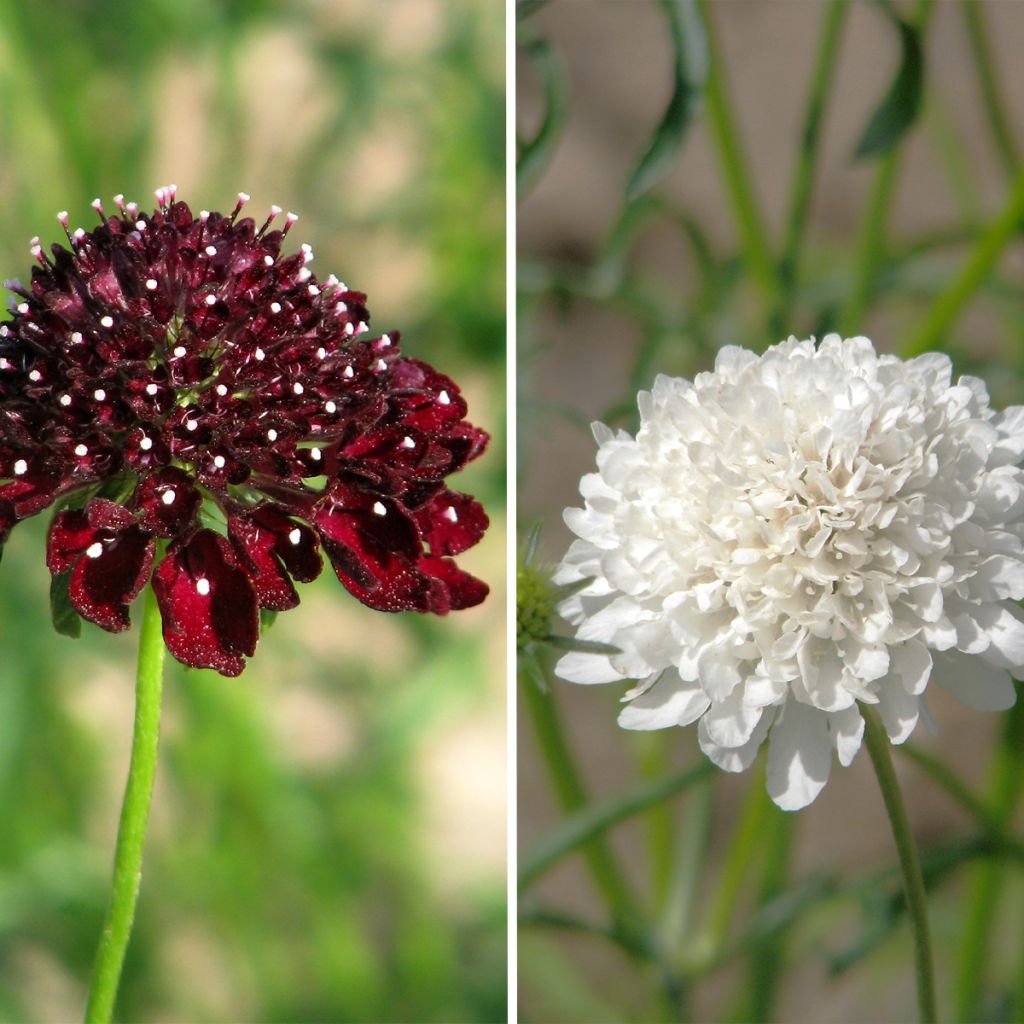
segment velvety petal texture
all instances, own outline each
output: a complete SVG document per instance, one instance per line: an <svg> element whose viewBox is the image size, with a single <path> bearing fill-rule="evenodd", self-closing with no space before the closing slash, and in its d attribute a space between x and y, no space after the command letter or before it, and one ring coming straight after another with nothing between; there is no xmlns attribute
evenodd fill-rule
<svg viewBox="0 0 1024 1024"><path fill-rule="evenodd" d="M36 262L29 285L13 284L17 299L0 332L0 549L16 523L60 501L49 535L47 563L54 576L66 574L70 600L80 615L112 632L129 627L129 605L153 575L170 651L185 664L237 676L257 644L260 608L279 612L299 604L297 585L317 578L326 555L343 585L372 609L442 614L483 602L488 587L451 561L480 540L488 521L479 503L447 486L447 479L487 448L488 434L466 422L467 405L456 383L426 363L402 356L397 333L372 336L364 296L332 275L321 281L310 271L311 247L287 256L282 243L298 217L274 207L260 225L241 213L249 197L242 193L229 215L202 211L196 216L170 186L157 190L158 207L149 213L117 196L112 216L96 201L101 223L90 231L70 229L66 213L59 215L69 246L31 246ZM992 587L1009 586L1000 567L992 567ZM158 540L166 554L154 570Z"/></svg>
<svg viewBox="0 0 1024 1024"><path fill-rule="evenodd" d="M1004 710L1016 700L1013 678L1024 669L1024 532L1024 407L994 412L983 381L967 376L953 383L950 359L934 352L908 361L877 353L869 339L829 336L819 343L791 339L759 355L731 346L720 351L714 370L691 381L662 377L639 398L641 425L636 437L595 424L597 471L580 481L584 507L566 510L566 522L577 536L554 578L557 584L586 584L560 607L581 639L611 644L620 654L567 653L557 664L561 677L580 684L637 680L618 721L628 729L655 729L698 722L699 743L709 758L726 771L745 770L768 741L767 788L777 805L791 811L813 802L828 780L833 758L848 766L861 745L864 727L860 704L875 705L892 742L903 743L928 716L927 689L930 679L979 710Z"/></svg>

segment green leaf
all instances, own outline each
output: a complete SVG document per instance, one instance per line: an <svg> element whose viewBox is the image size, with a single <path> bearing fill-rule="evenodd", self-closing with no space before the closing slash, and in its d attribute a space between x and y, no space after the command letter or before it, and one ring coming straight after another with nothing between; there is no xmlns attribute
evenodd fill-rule
<svg viewBox="0 0 1024 1024"><path fill-rule="evenodd" d="M542 693L546 695L549 691L549 685L543 669L534 650L526 649L521 652L519 658L519 670L528 680L530 685L534 685Z"/></svg>
<svg viewBox="0 0 1024 1024"><path fill-rule="evenodd" d="M890 88L873 114L855 151L855 158L881 155L892 149L898 144L917 118L921 106L924 72L920 30L887 11L892 22L900 33L901 58L899 67Z"/></svg>
<svg viewBox="0 0 1024 1024"><path fill-rule="evenodd" d="M568 82L562 61L556 51L544 40L534 40L524 45L524 50L532 59L540 78L545 100L545 110L543 120L535 136L529 142L520 142L517 166L517 195L522 196L534 185L552 158L566 121L568 109Z"/></svg>
<svg viewBox="0 0 1024 1024"><path fill-rule="evenodd" d="M545 642L553 647L563 650L587 653L612 655L621 653L620 648L609 644L556 634L551 634L544 638Z"/></svg>
<svg viewBox="0 0 1024 1024"><path fill-rule="evenodd" d="M51 579L50 594L51 617L54 628L59 634L76 639L80 637L82 621L80 616L71 603L69 595L69 583L72 571L54 575Z"/></svg>
<svg viewBox="0 0 1024 1024"><path fill-rule="evenodd" d="M648 147L632 174L626 187L626 198L630 202L641 196L659 182L674 162L702 97L708 74L709 55L706 31L697 11L696 0L661 0L669 25L674 49L673 92L667 109L656 129Z"/></svg>
<svg viewBox="0 0 1024 1024"><path fill-rule="evenodd" d="M531 526L528 532L523 545L522 563L527 566L532 566L535 560L543 525L543 521L538 521Z"/></svg>
<svg viewBox="0 0 1024 1024"><path fill-rule="evenodd" d="M278 613L277 611L261 608L259 612L261 631L269 630L276 620Z"/></svg>
<svg viewBox="0 0 1024 1024"><path fill-rule="evenodd" d="M694 768L678 773L646 781L635 788L613 799L589 806L567 818L554 830L525 851L520 859L518 885L523 889L563 858L621 821L687 789L716 770L710 761L703 761Z"/></svg>

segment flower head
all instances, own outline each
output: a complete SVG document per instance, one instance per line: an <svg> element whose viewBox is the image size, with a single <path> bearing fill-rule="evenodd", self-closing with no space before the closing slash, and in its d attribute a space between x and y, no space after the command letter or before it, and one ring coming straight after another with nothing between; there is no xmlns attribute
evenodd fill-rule
<svg viewBox="0 0 1024 1024"><path fill-rule="evenodd" d="M637 679L618 721L628 729L654 729L697 722L701 748L723 770L744 771L768 739L768 790L778 806L791 810L810 804L828 779L833 753L847 766L860 747L864 725L858 704L876 705L892 743L904 742L927 712L926 691L930 678L976 709L1002 710L1014 703L1012 675L1024 667L1024 616L1016 603L1024 594L1024 406L993 412L984 382L969 376L952 383L950 360L935 352L907 361L876 353L869 339L828 336L820 344L792 339L759 355L730 346L719 353L714 370L689 381L659 376L652 392L639 395L641 426L636 438L596 425L598 471L580 482L586 507L565 513L576 539L556 575L556 582L593 581L561 607L583 639L614 644L622 654L568 653L556 667L561 677L584 684Z"/></svg>
<svg viewBox="0 0 1024 1024"><path fill-rule="evenodd" d="M482 602L488 587L457 568L451 557L477 543L487 525L486 513L471 497L447 489L444 479L484 451L488 435L465 421L466 405L455 383L423 362L400 356L397 334L370 335L364 296L332 276L320 282L310 269L311 248L282 256L283 239L297 218L289 212L280 230L270 228L282 211L274 206L261 227L239 214L249 197L242 193L230 215L191 212L170 187L157 190L158 208L147 214L117 196L118 213L108 217L97 199L100 226L69 232L66 212L58 215L71 247L53 246L51 256L33 239L35 266L29 286L13 283L12 319L0 326L0 546L15 523L59 502L48 539L47 565L62 582L77 613L110 631L129 628L129 605L152 575L170 651L185 664L237 675L258 641L259 610L289 609L299 602L293 581L310 582L320 573L323 550L343 585L370 608L443 613Z"/></svg>

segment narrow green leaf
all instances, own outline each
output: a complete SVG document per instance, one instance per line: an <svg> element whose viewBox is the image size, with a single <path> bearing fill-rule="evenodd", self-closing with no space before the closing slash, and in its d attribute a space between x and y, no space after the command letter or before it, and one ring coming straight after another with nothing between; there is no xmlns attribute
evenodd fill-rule
<svg viewBox="0 0 1024 1024"><path fill-rule="evenodd" d="M609 644L556 634L551 634L545 637L545 642L551 646L563 650L586 653L612 655L621 653L620 648Z"/></svg>
<svg viewBox="0 0 1024 1024"><path fill-rule="evenodd" d="M855 151L855 158L881 155L891 150L898 144L917 118L920 109L923 90L924 64L920 29L891 14L890 18L900 34L901 58L896 75L888 91L873 114Z"/></svg>
<svg viewBox="0 0 1024 1024"><path fill-rule="evenodd" d="M652 137L650 144L631 175L626 190L627 201L635 200L658 183L673 164L702 97L708 74L709 61L706 31L698 13L695 0L661 0L669 25L674 49L673 92L668 106Z"/></svg>
<svg viewBox="0 0 1024 1024"><path fill-rule="evenodd" d="M526 649L519 654L519 671L542 693L546 695L549 691L548 681L538 660L538 656L534 650Z"/></svg>
<svg viewBox="0 0 1024 1024"><path fill-rule="evenodd" d="M553 156L567 117L568 107L568 82L562 61L556 51L546 41L537 39L524 44L523 50L531 57L541 81L545 102L545 110L543 120L537 132L530 141L520 142L517 166L517 194L522 196L535 184Z"/></svg>
<svg viewBox="0 0 1024 1024"><path fill-rule="evenodd" d="M518 884L521 890L563 858L621 821L661 801L680 793L711 773L715 769L710 761L703 761L692 769L648 781L613 799L586 807L563 821L558 827L527 850L520 859Z"/></svg>
<svg viewBox="0 0 1024 1024"><path fill-rule="evenodd" d="M523 544L522 562L527 566L532 566L535 560L543 525L542 521L538 521L530 527Z"/></svg>
<svg viewBox="0 0 1024 1024"><path fill-rule="evenodd" d="M82 619L71 603L69 595L69 584L71 571L52 576L50 594L51 617L54 628L59 634L77 639L81 634Z"/></svg>

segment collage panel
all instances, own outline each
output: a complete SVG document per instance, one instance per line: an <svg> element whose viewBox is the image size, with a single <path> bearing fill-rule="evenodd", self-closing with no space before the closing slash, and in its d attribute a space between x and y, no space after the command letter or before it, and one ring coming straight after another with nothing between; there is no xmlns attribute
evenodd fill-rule
<svg viewBox="0 0 1024 1024"><path fill-rule="evenodd" d="M1024 7L998 3L521 2L517 5L518 259L518 1019L529 1022L1021 1020L1021 886L1017 871L1024 734L1018 678L1024 668L1024 580L1021 237L1024 209L1024 81L1014 48L1024 35Z"/></svg>

